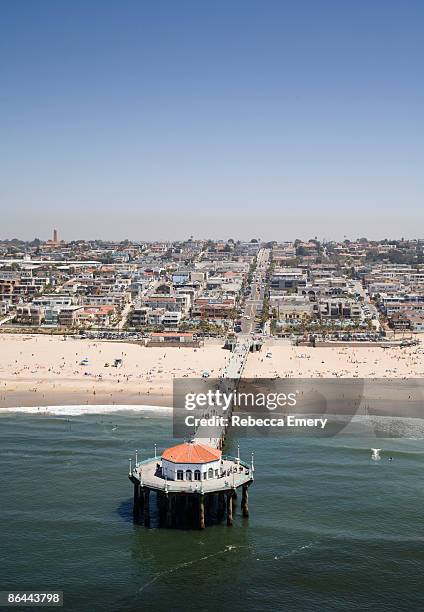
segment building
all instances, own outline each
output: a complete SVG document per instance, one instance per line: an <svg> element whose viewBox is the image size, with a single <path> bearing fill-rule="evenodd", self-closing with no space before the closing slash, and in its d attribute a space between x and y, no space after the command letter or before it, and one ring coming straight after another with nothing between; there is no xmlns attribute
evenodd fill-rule
<svg viewBox="0 0 424 612"><path fill-rule="evenodd" d="M111 320L115 313L115 306L92 306L90 307L85 307L79 315L79 321L86 324L93 324L99 326L105 327L110 324Z"/></svg>
<svg viewBox="0 0 424 612"><path fill-rule="evenodd" d="M153 295L143 300L145 306L155 309L159 308L163 308L168 311L175 311L179 310L179 305L177 301L176 297L171 296L157 295Z"/></svg>
<svg viewBox="0 0 424 612"><path fill-rule="evenodd" d="M62 307L58 316L58 324L63 327L73 327L77 325L79 321L79 315L83 312L84 308L83 306L74 305L70 306Z"/></svg>
<svg viewBox="0 0 424 612"><path fill-rule="evenodd" d="M170 346L179 347L179 346L200 347L201 341L196 337L194 332L180 332L164 331L162 332L151 333L147 346Z"/></svg>
<svg viewBox="0 0 424 612"><path fill-rule="evenodd" d="M161 323L166 327L171 328L177 328L180 322L182 317L182 313L177 311L167 311L163 314Z"/></svg>
<svg viewBox="0 0 424 612"><path fill-rule="evenodd" d="M270 309L275 312L277 320L282 321L289 322L293 320L305 320L313 316L314 310L314 304L304 299L302 300L288 298L284 299L272 298L271 295L270 302Z"/></svg>
<svg viewBox="0 0 424 612"><path fill-rule="evenodd" d="M362 309L361 304L353 300L345 299L336 299L332 300L320 300L319 305L321 317L338 318L343 318L356 319L361 317Z"/></svg>
<svg viewBox="0 0 424 612"><path fill-rule="evenodd" d="M23 304L17 306L16 311L16 322L25 325L29 325L40 326L44 319L44 311L43 307L37 306L32 305L34 304Z"/></svg>
<svg viewBox="0 0 424 612"><path fill-rule="evenodd" d="M154 309L149 309L149 311L147 314L147 324L151 326L158 326L162 325L163 318L166 312L164 308L152 308Z"/></svg>
<svg viewBox="0 0 424 612"><path fill-rule="evenodd" d="M194 480L198 481L203 480L216 479L221 476L221 451L212 447L190 441L166 449L162 455L162 472L164 477L170 480L189 481Z"/></svg>
<svg viewBox="0 0 424 612"><path fill-rule="evenodd" d="M410 324L410 328L415 332L424 332L424 315L416 314L411 314L409 317Z"/></svg>
<svg viewBox="0 0 424 612"><path fill-rule="evenodd" d="M235 307L235 298L216 298L202 297L195 300L192 310L192 315L195 317L204 317L212 319L227 319L233 315Z"/></svg>
<svg viewBox="0 0 424 612"><path fill-rule="evenodd" d="M299 287L305 287L307 283L307 274L300 269L296 268L279 268L281 269L276 269L272 276L270 284L271 290L279 290L296 289Z"/></svg>
<svg viewBox="0 0 424 612"><path fill-rule="evenodd" d="M54 308L59 309L63 307L70 306L75 304L75 297L65 294L46 294L39 297L33 299L32 303L36 306L42 306L46 308Z"/></svg>
<svg viewBox="0 0 424 612"><path fill-rule="evenodd" d="M130 318L130 322L131 326L139 327L140 326L144 326L148 324L148 316L152 309L148 307L135 307L131 314Z"/></svg>
<svg viewBox="0 0 424 612"><path fill-rule="evenodd" d="M390 328L399 331L403 331L424 332L424 314L417 313L413 311L403 311L394 313L388 318L388 323Z"/></svg>

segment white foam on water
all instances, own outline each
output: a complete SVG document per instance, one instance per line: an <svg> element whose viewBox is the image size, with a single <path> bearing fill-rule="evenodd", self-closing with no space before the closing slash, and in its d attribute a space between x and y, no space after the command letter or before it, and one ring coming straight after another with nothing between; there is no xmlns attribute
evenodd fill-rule
<svg viewBox="0 0 424 612"><path fill-rule="evenodd" d="M45 406L1 408L0 414L11 413L21 413L35 415L72 416L78 416L94 414L107 414L121 412L150 413L155 413L155 415L169 415L172 411L172 407L168 407L145 405L71 405L67 406Z"/></svg>
<svg viewBox="0 0 424 612"><path fill-rule="evenodd" d="M167 575L172 574L182 569L209 559L212 557L218 556L228 552L236 551L242 548L248 548L248 546L242 545L238 546L234 545L226 545L224 549L218 551L192 560L180 563L162 572L158 573L152 577L152 579L140 587L138 591L140 593L157 581Z"/></svg>

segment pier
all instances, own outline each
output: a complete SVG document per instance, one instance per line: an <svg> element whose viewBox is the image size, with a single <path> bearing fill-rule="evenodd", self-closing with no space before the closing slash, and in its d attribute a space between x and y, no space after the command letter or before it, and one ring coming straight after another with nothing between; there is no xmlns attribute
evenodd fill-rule
<svg viewBox="0 0 424 612"><path fill-rule="evenodd" d="M135 522L142 522L146 527L150 526L150 493L155 493L160 525L168 527L186 527L204 529L209 522L220 522L226 516L227 526L232 525L238 494L241 490L241 509L243 517L247 518L249 514L248 499L248 489L254 479L254 471L253 456L250 465L236 457L223 455L220 464L219 477L210 477L200 480L170 480L166 478L159 459L155 457L138 462L134 468L130 468L129 477L134 486L133 514Z"/></svg>
<svg viewBox="0 0 424 612"><path fill-rule="evenodd" d="M136 522L143 522L146 527L150 526L150 500L151 492L155 494L160 525L170 528L175 527L187 527L203 529L210 523L222 521L226 517L227 526L232 526L236 503L239 495L241 511L244 518L249 517L248 489L254 480L254 459L253 452L250 463L241 460L239 450L237 457L221 454L229 427L216 427L212 431L210 427L198 427L191 440L167 449L158 457L156 447L154 457L139 461L137 451L134 464L130 458L129 477L134 486L133 515ZM219 388L224 392L229 392L236 387L242 375L251 346L251 338L239 337L219 382ZM210 410L206 407L204 416ZM228 413L231 417L232 407Z"/></svg>
<svg viewBox="0 0 424 612"><path fill-rule="evenodd" d="M219 383L218 388L224 393L229 393L237 387L244 370L251 346L251 338L239 336L237 342L230 355L230 357ZM196 431L193 438L197 442L211 446L215 448L223 449L227 433L228 427L220 427L212 428L209 426L199 426ZM198 414L199 417L207 417L209 408L205 408L203 414ZM228 411L228 416L231 417L232 411L232 406Z"/></svg>

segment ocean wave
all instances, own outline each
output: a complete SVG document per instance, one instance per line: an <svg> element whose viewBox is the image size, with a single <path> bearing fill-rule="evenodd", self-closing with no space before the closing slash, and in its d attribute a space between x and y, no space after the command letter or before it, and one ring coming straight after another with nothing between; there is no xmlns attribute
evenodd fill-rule
<svg viewBox="0 0 424 612"><path fill-rule="evenodd" d="M71 405L67 406L46 406L22 407L0 408L0 415L12 413L21 413L33 415L72 416L92 415L99 414L105 414L121 412L130 413L128 412L143 413L155 413L155 415L169 415L172 411L172 407L145 405Z"/></svg>

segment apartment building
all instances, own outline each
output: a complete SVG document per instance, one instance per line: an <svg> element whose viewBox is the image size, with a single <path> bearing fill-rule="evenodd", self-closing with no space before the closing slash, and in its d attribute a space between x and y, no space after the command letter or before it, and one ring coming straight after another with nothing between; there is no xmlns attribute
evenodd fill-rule
<svg viewBox="0 0 424 612"><path fill-rule="evenodd" d="M353 300L345 299L333 299L335 300L319 299L319 313L321 317L328 318L342 318L357 319L361 317L362 311L361 304Z"/></svg>

